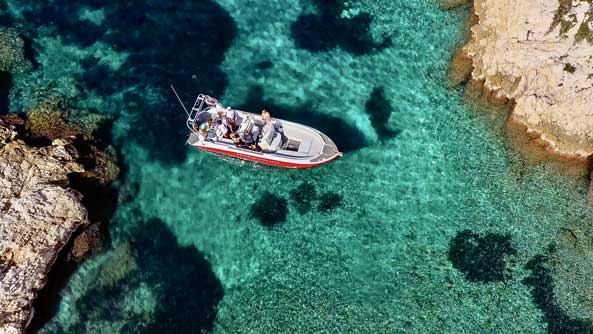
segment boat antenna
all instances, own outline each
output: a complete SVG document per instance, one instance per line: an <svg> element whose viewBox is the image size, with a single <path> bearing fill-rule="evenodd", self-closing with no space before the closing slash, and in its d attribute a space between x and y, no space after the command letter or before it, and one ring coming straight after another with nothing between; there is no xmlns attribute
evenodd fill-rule
<svg viewBox="0 0 593 334"><path fill-rule="evenodd" d="M172 84L170 84L170 86L175 95L185 112L188 116L189 117L190 117L190 113L187 110L185 106L179 96L177 92Z"/></svg>

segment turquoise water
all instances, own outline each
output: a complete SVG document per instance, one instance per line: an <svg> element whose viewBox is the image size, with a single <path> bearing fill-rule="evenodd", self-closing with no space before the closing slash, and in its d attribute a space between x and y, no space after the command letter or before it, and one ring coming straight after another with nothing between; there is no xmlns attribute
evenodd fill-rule
<svg viewBox="0 0 593 334"><path fill-rule="evenodd" d="M32 36L36 67L15 76L9 107L16 112L40 97L34 93L42 87L48 95L73 96L79 106L115 117L112 133L126 171L120 183L120 201L110 227L110 249L86 262L73 275L62 292L56 314L39 331L45 333L161 333L166 332L275 333L590 333L591 303L588 291L588 234L593 216L587 197L588 180L563 171L553 162L531 164L510 148L505 134L504 113L471 108L464 98L464 88L446 89L448 62L463 40L468 8L445 12L429 0L382 0L316 3L303 0L222 0L170 5L156 0L127 13L117 5L100 6L89 0L76 5L57 0L46 6L31 2L8 1L9 18L4 21ZM201 90L216 95L226 106L269 107L274 115L311 124L329 134L345 152L344 158L313 170L284 170L218 158L184 147L183 113L167 90L169 81L177 85L188 103ZM254 206L267 191L280 204L271 227L260 224L261 206ZM386 118L387 126L375 123Z"/></svg>

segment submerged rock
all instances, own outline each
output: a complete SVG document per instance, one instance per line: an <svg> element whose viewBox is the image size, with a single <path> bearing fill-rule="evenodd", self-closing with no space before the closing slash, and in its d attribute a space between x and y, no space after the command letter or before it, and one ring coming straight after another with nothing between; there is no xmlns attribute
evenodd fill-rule
<svg viewBox="0 0 593 334"><path fill-rule="evenodd" d="M0 115L8 114L9 106L9 100L10 90L13 85L13 75L23 71L27 66L27 61L25 55L25 44L23 40L15 30L10 28L4 28L0 27Z"/></svg>
<svg viewBox="0 0 593 334"><path fill-rule="evenodd" d="M85 259L96 250L102 248L103 244L103 240L100 229L100 225L97 223L93 223L87 228L82 231L79 235L75 237L73 241L72 246L68 254L68 259L74 261L78 262Z"/></svg>
<svg viewBox="0 0 593 334"><path fill-rule="evenodd" d="M505 98L515 103L511 119L527 126L528 131L540 136L552 151L575 156L587 156L593 153L593 76L593 64L590 60L593 51L591 27L593 20L593 3L589 0L562 1L552 0L519 1L507 0L474 0L474 9L479 21L471 29L471 39L463 50L473 63L472 80L482 82L487 90L494 92L495 98Z"/></svg>
<svg viewBox="0 0 593 334"><path fill-rule="evenodd" d="M565 282L556 282L558 274L557 271L560 258L555 247L550 247L547 254L543 255L538 255L533 258L527 263L526 268L531 273L522 282L531 288L532 297L535 304L542 312L547 325L547 331L551 334L587 334L593 332L593 324L590 320L590 309L579 309L586 304L572 303L561 303L559 299L558 289L566 285L571 286L575 284L581 284L572 280ZM586 295L590 295L590 290L583 290ZM578 257L583 257L581 252ZM590 275L586 280L590 281ZM569 298L576 298L576 296Z"/></svg>
<svg viewBox="0 0 593 334"><path fill-rule="evenodd" d="M143 333L210 333L217 315L217 306L224 294L223 288L205 255L194 246L180 245L176 237L163 221L154 218L139 225L129 235L131 242L117 242L113 249L99 256L96 261L90 262L78 274L85 280L76 280L82 285L74 286L68 297L72 307L71 318L58 321L53 320L43 329L43 333L69 333L73 334L114 333L124 334Z"/></svg>
<svg viewBox="0 0 593 334"><path fill-rule="evenodd" d="M447 83L449 87L454 87L467 82L471 78L471 74L473 70L472 60L467 56L465 49L461 48L455 54L452 58L450 62L450 66L448 76L448 81Z"/></svg>
<svg viewBox="0 0 593 334"><path fill-rule="evenodd" d="M542 265L549 270L549 274L554 284L549 287L549 293L554 295L554 301L570 319L579 319L588 323L589 333L593 328L593 297L591 293L593 289L593 282L591 278L593 274L593 241L590 229L591 224L580 227L564 228L559 231L555 246L545 257L548 261Z"/></svg>
<svg viewBox="0 0 593 334"><path fill-rule="evenodd" d="M440 6L446 9L454 9L462 6L467 5L472 1L469 0L439 0L438 2Z"/></svg>
<svg viewBox="0 0 593 334"><path fill-rule="evenodd" d="M298 186L294 189L290 191L291 198L299 213L303 214L311 210L313 203L317 198L317 191L314 184L307 182L303 182Z"/></svg>
<svg viewBox="0 0 593 334"><path fill-rule="evenodd" d="M341 206L342 202L342 196L339 194L331 192L327 192L322 194L319 196L319 201L318 210L325 212L327 212L335 209L340 206Z"/></svg>
<svg viewBox="0 0 593 334"><path fill-rule="evenodd" d="M262 194L260 198L253 203L251 207L251 215L259 221L263 226L271 227L278 223L286 221L288 210L287 200L270 192L267 191Z"/></svg>
<svg viewBox="0 0 593 334"><path fill-rule="evenodd" d="M291 26L291 33L297 47L314 52L319 52L328 51L335 48L340 48L355 55L359 56L383 50L391 45L391 39L385 37L380 41L376 41L373 37L371 32L372 16L367 13L351 13L348 9L348 3L341 0L315 0L313 2L319 11L319 15L305 13L301 14Z"/></svg>
<svg viewBox="0 0 593 334"><path fill-rule="evenodd" d="M448 255L451 262L454 267L464 273L466 280L473 282L488 282L505 281L511 276L507 268L508 257L517 253L511 242L510 236L490 233L483 236L475 233L469 230L465 230L460 232L452 239Z"/></svg>

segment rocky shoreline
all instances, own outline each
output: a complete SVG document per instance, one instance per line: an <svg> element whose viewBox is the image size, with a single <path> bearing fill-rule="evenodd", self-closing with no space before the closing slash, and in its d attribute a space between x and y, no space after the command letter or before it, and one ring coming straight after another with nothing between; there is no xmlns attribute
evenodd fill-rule
<svg viewBox="0 0 593 334"><path fill-rule="evenodd" d="M26 121L18 116L2 116L0 122L0 333L23 333L33 315L32 304L38 292L46 283L47 275L61 250L75 232L90 224L89 216L82 202L82 194L68 186L73 175L81 175L89 172L80 161L82 156L73 142L74 137L54 139L49 145L38 147L27 144Z"/></svg>
<svg viewBox="0 0 593 334"><path fill-rule="evenodd" d="M474 0L471 20L471 33L468 41L452 59L450 79L452 86L467 81L483 86L492 100L509 102L513 108L508 121L525 127L531 142L537 142L550 152L565 157L588 159L593 153L593 86L592 35L593 4L586 0L567 1L549 0L537 0L533 2L519 2L507 0ZM453 5L461 5L460 1L455 1Z"/></svg>
<svg viewBox="0 0 593 334"><path fill-rule="evenodd" d="M69 239L73 232L81 226L89 224L87 212L80 202L81 194L66 187L68 183L68 174L84 172L82 166L75 162L78 153L65 141L57 140L47 147L39 148L30 147L21 140L16 139L18 134L13 125L2 119L0 126L0 193L0 307L0 333L22 333L32 317L31 304L38 290L44 286L46 275L61 249Z"/></svg>
<svg viewBox="0 0 593 334"><path fill-rule="evenodd" d="M37 329L50 317L60 289L81 261L96 253L104 242L106 229L117 204L117 191L113 183L120 175L115 148L108 146L111 120L104 116L78 107L73 99L51 90L51 85L44 87L33 87L30 91L31 96L15 96L11 87L23 84L24 77L35 69L35 61L28 52L25 39L17 29L0 27L0 334L15 334ZM8 113L14 106L15 98L29 101L11 112L23 112L18 115Z"/></svg>
<svg viewBox="0 0 593 334"><path fill-rule="evenodd" d="M34 301L50 279L50 273L59 255L74 263L82 260L92 254L101 244L99 226L108 223L113 207L113 196L109 196L111 184L119 175L115 152L92 135L108 124L108 120L88 112L77 110L65 99L54 96L39 99L38 104L29 106L26 115L7 114L8 106L0 105L0 334L19 334L25 332L34 315ZM16 30L0 28L0 86L10 89L12 77L28 70L31 66L25 56L24 43ZM76 111L77 117L69 117Z"/></svg>

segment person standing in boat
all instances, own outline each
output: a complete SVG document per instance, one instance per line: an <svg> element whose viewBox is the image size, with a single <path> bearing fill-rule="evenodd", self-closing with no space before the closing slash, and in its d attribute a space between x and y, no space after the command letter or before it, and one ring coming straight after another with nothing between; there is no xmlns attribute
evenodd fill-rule
<svg viewBox="0 0 593 334"><path fill-rule="evenodd" d="M272 121L270 112L266 109L263 109L261 114L264 125L263 125L261 138L259 142L259 146L263 149L269 149L272 142L276 136L276 132L275 127Z"/></svg>

